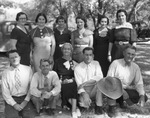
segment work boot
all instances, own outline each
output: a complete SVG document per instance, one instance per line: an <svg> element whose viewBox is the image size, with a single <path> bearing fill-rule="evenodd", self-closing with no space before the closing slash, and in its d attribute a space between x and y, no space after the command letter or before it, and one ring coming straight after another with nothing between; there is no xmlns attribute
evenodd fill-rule
<svg viewBox="0 0 150 118"><path fill-rule="evenodd" d="M108 111L108 116L111 117L116 117L120 111L121 110L117 109L116 105L112 105L114 106L109 106Z"/></svg>

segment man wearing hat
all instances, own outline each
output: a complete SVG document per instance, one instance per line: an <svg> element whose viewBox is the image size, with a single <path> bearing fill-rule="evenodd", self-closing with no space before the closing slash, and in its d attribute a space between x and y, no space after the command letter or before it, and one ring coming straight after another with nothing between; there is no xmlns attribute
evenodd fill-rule
<svg viewBox="0 0 150 118"><path fill-rule="evenodd" d="M94 55L93 54L93 48L89 47L87 47L83 49L83 51L84 61L79 64L76 66L74 71L75 75L75 79L78 86L79 100L80 107L81 106L85 108L89 108L93 99L95 99L96 102L95 111L96 114L99 115L103 113L102 110L102 93L98 90L97 86L97 82L104 77L103 76L101 69L101 68L98 62L93 60Z"/></svg>
<svg viewBox="0 0 150 118"><path fill-rule="evenodd" d="M109 114L114 115L115 115L115 110L116 102L119 103L120 107L121 108L125 108L124 103L125 100L128 105L138 104L140 106L144 106L145 101L147 100L147 96L145 94L143 81L141 73L139 66L135 63L133 62L134 56L135 58L136 49L134 46L128 45L124 48L123 56L124 54L124 58L122 59L118 59L113 61L109 68L107 75L108 76L119 78L121 81L123 89L123 95L117 99L116 100L112 97L110 95L108 100L109 108ZM134 89L133 86L131 89L131 85L134 85Z"/></svg>

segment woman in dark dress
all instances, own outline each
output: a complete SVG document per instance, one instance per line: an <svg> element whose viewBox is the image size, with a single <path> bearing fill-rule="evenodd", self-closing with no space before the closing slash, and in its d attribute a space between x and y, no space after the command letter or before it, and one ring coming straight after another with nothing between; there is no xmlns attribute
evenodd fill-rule
<svg viewBox="0 0 150 118"><path fill-rule="evenodd" d="M128 22L126 21L127 17L127 12L125 10L121 9L119 10L118 10L116 15L118 24L113 28L111 32L111 36L110 40L109 47L108 55L109 61L114 61L112 60L123 58L123 49L126 45L130 44L136 46L136 43L137 37L135 29L133 29L132 25Z"/></svg>
<svg viewBox="0 0 150 118"><path fill-rule="evenodd" d="M73 49L71 44L69 43L64 43L62 47L62 51L63 55L61 58L57 59L54 65L54 72L55 70L60 78L61 84L62 82L61 91L62 107L67 106L67 107L71 107L72 105L72 117L74 118L78 118L76 117L81 116L81 114L79 110L78 108L77 110L77 85L74 78L74 68L77 64L76 62L72 60L72 53Z"/></svg>
<svg viewBox="0 0 150 118"><path fill-rule="evenodd" d="M56 23L59 25L55 28L54 29L54 33L56 44L56 46L54 56L54 60L58 59L58 58L62 57L61 46L62 48L63 43L67 43L66 42L70 43L71 37L71 31L68 30L66 26L66 19L65 21L64 17L60 16L56 19Z"/></svg>
<svg viewBox="0 0 150 118"><path fill-rule="evenodd" d="M94 36L93 34L94 40L94 45L93 43L94 51L94 59L98 61L100 63L104 77L106 76L110 63L107 58L108 52L108 48L110 36L110 31L107 27L108 23L109 25L109 20L106 16L102 16L100 20L99 18L98 25L99 23L99 28L94 31Z"/></svg>
<svg viewBox="0 0 150 118"><path fill-rule="evenodd" d="M15 28L12 31L10 36L11 42L11 49L17 49L18 52L21 57L21 62L19 63L29 66L30 64L30 57L31 47L30 49L31 45L31 38L29 34L29 32L25 27L25 26L27 19L28 19L26 14L22 12L19 12L16 17L17 24Z"/></svg>

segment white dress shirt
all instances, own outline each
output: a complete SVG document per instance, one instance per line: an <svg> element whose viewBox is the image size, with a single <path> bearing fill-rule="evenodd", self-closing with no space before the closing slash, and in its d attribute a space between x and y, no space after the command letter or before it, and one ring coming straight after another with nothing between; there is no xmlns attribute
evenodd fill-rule
<svg viewBox="0 0 150 118"><path fill-rule="evenodd" d="M29 101L30 100L29 87L30 82L32 78L33 72L32 74L32 69L28 66L26 66L21 64L16 68L18 69L18 73L20 77L21 87L20 85L19 89L16 89L15 84L16 84L15 77L15 68L11 67L10 67L3 72L2 77L2 94L4 99L7 103L8 104L12 106L16 104L16 103L12 97L13 96L17 96L17 97L25 95L27 95L25 99L27 101Z"/></svg>
<svg viewBox="0 0 150 118"><path fill-rule="evenodd" d="M139 95L144 95L145 93L144 88L143 81L140 69L138 65L136 63L132 62L131 61L131 65L129 66L126 64L124 59L117 59L119 60L114 60L110 66L108 71L107 76L116 77L120 79L122 83L123 88L125 89L129 87L129 86L133 84L136 88L137 92L138 90Z"/></svg>
<svg viewBox="0 0 150 118"><path fill-rule="evenodd" d="M79 86L84 83L90 80L93 80L98 81L103 78L102 70L101 69L100 65L98 61L94 61L94 60L89 64L85 64L87 63L82 62L76 66L74 71L75 77L76 82L78 86ZM84 92L86 91L82 88L78 90L78 92L79 94L83 92Z"/></svg>
<svg viewBox="0 0 150 118"><path fill-rule="evenodd" d="M42 75L41 71L37 72L33 75L33 76L30 87L30 91L31 95L38 97L41 97L41 93L43 93L39 90L43 88L44 88L44 84L45 78L43 74ZM61 89L61 84L58 76L56 72L54 71L49 71L48 75L46 76L48 80L47 79L48 83L48 89L50 90L49 93L51 92L53 95L54 96L58 95L60 93Z"/></svg>

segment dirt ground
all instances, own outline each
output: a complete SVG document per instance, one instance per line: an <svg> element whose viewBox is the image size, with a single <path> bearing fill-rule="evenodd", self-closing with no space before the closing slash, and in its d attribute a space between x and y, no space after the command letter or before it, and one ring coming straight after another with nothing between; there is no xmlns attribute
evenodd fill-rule
<svg viewBox="0 0 150 118"><path fill-rule="evenodd" d="M147 43L141 42L137 44L137 55L135 59L135 62L139 65L141 69L145 87L145 90L148 97L149 98L145 106L146 107L140 108L139 106L135 105L134 105L130 107L124 112L119 113L117 117L115 118L150 118L150 42L145 42ZM71 112L69 111L63 111L61 109L57 109L57 110L54 116L41 115L41 116L35 118L71 118ZM102 115L100 115L98 116L93 113L93 110L89 111L83 112L81 118L109 118L107 114L105 113ZM1 93L1 87L0 89L0 118L4 118L4 112L3 114L4 108L4 104L3 99ZM3 70L1 69L6 68L6 66L8 63L7 59L3 57L0 57L0 70ZM61 110L62 112L63 113L59 113ZM0 82L1 84L1 79Z"/></svg>

